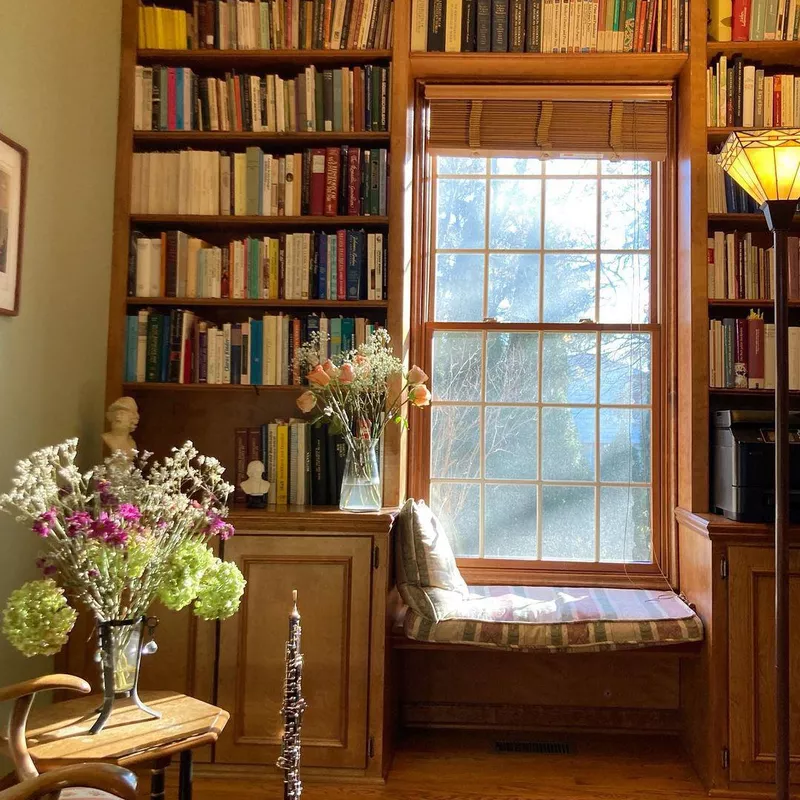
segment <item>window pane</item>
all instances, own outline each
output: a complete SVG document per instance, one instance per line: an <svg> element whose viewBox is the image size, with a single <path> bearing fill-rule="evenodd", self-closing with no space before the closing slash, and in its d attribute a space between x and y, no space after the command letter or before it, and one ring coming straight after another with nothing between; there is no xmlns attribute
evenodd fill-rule
<svg viewBox="0 0 800 800"><path fill-rule="evenodd" d="M437 247L451 249L483 249L485 242L485 181L477 179L442 179L437 182Z"/></svg>
<svg viewBox="0 0 800 800"><path fill-rule="evenodd" d="M481 387L482 333L439 331L433 335L433 371L431 387L434 400L474 401L480 399Z"/></svg>
<svg viewBox="0 0 800 800"><path fill-rule="evenodd" d="M562 408L544 407L542 411L542 478L546 480L591 481L595 480L595 408Z"/></svg>
<svg viewBox="0 0 800 800"><path fill-rule="evenodd" d="M649 404L651 396L651 346L649 333L633 333L631 334L601 334L600 393L600 403L631 405Z"/></svg>
<svg viewBox="0 0 800 800"><path fill-rule="evenodd" d="M545 170L548 175L596 175L598 171L598 163L596 159L562 158L553 158L545 161Z"/></svg>
<svg viewBox="0 0 800 800"><path fill-rule="evenodd" d="M487 335L486 400L490 402L536 402L538 387L538 333L489 332Z"/></svg>
<svg viewBox="0 0 800 800"><path fill-rule="evenodd" d="M478 406L433 406L431 410L431 478L477 478L479 474L480 446L480 411Z"/></svg>
<svg viewBox="0 0 800 800"><path fill-rule="evenodd" d="M650 412L645 409L613 409L600 409L600 480L604 481L645 483L650 481L651 441Z"/></svg>
<svg viewBox="0 0 800 800"><path fill-rule="evenodd" d="M480 254L460 253L456 254L447 253L436 255L435 302L435 320L440 321L483 321L483 303L484 256Z"/></svg>
<svg viewBox="0 0 800 800"><path fill-rule="evenodd" d="M539 268L540 260L538 254L498 254L494 253L489 255L488 302L487 316L502 322L537 322L539 318Z"/></svg>
<svg viewBox="0 0 800 800"><path fill-rule="evenodd" d="M487 483L485 489L485 510L484 515L485 557L528 558L537 558L537 485L516 485Z"/></svg>
<svg viewBox="0 0 800 800"><path fill-rule="evenodd" d="M651 171L651 165L649 161L618 161L602 160L602 173L606 175L649 175Z"/></svg>
<svg viewBox="0 0 800 800"><path fill-rule="evenodd" d="M584 254L564 255L546 254L545 259L543 317L543 322L574 323L584 319L595 320L596 272L596 264L594 255Z"/></svg>
<svg viewBox="0 0 800 800"><path fill-rule="evenodd" d="M601 255L600 278L600 322L620 324L649 322L650 288L650 260L648 255L632 253L628 254L605 254Z"/></svg>
<svg viewBox="0 0 800 800"><path fill-rule="evenodd" d="M602 181L602 192L601 207L602 213L601 236L601 247L605 249L647 249L650 245L650 182L646 179L609 179Z"/></svg>
<svg viewBox="0 0 800 800"><path fill-rule="evenodd" d="M452 174L452 175L471 174L485 174L486 162L484 158L454 157L447 157L441 156L437 158L437 170L439 175Z"/></svg>
<svg viewBox="0 0 800 800"><path fill-rule="evenodd" d="M546 486L542 486L542 558L549 559L590 561L594 560L595 502L595 491L593 487Z"/></svg>
<svg viewBox="0 0 800 800"><path fill-rule="evenodd" d="M621 561L647 563L652 561L651 541L650 496L649 489L637 487L600 487L600 561Z"/></svg>
<svg viewBox="0 0 800 800"><path fill-rule="evenodd" d="M492 158L490 161L492 174L513 175L531 175L540 174L541 170L541 160L533 158Z"/></svg>
<svg viewBox="0 0 800 800"><path fill-rule="evenodd" d="M529 407L502 407L488 406L485 413L485 477L493 479L530 480L537 478L537 449L538 409Z"/></svg>
<svg viewBox="0 0 800 800"><path fill-rule="evenodd" d="M594 403L596 391L596 333L544 333L543 339L542 401L552 403Z"/></svg>
<svg viewBox="0 0 800 800"><path fill-rule="evenodd" d="M480 484L439 483L432 482L430 492L430 506L440 521L457 556L480 556L479 531L480 501Z"/></svg>
<svg viewBox="0 0 800 800"><path fill-rule="evenodd" d="M546 183L545 248L558 250L589 249L596 247L597 235L597 181L582 179L548 179Z"/></svg>
<svg viewBox="0 0 800 800"><path fill-rule="evenodd" d="M490 205L490 247L497 249L534 249L540 247L541 184L539 180L492 179L490 183L491 188Z"/></svg>

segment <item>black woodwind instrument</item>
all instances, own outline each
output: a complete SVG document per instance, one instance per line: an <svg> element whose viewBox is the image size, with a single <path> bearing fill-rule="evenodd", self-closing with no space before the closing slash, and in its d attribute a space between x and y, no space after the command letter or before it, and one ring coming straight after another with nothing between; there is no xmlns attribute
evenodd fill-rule
<svg viewBox="0 0 800 800"><path fill-rule="evenodd" d="M302 695L302 675L303 657L301 651L301 633L300 616L297 606L297 591L293 590L293 607L289 617L289 633L285 654L285 666L284 697L281 712L284 722L284 731L282 737L281 754L276 765L284 771L284 800L299 800L302 793L302 785L299 774L301 750L301 730L303 713L306 705Z"/></svg>

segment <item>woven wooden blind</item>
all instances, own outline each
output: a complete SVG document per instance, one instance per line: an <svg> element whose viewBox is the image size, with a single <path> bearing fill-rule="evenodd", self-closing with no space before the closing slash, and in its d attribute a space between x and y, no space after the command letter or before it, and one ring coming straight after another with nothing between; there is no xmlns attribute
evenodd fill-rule
<svg viewBox="0 0 800 800"><path fill-rule="evenodd" d="M665 160L668 148L668 125L669 102L661 100L580 100L492 99L476 100L435 98L429 100L429 148L463 151L488 150L549 156L585 154L600 157L651 160Z"/></svg>

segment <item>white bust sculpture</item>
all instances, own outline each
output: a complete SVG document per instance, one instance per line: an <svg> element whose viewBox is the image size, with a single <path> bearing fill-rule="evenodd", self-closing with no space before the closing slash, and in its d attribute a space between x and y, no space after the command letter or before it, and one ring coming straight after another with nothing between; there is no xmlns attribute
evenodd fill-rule
<svg viewBox="0 0 800 800"><path fill-rule="evenodd" d="M240 484L240 488L249 496L260 497L268 493L270 486L270 482L263 479L264 465L261 461L250 461L247 467L247 478Z"/></svg>
<svg viewBox="0 0 800 800"><path fill-rule="evenodd" d="M136 444L130 435L137 427L139 420L138 406L132 397L120 397L109 406L106 415L111 430L103 434L102 439L111 453L121 451L127 455L131 455L132 451L136 450Z"/></svg>

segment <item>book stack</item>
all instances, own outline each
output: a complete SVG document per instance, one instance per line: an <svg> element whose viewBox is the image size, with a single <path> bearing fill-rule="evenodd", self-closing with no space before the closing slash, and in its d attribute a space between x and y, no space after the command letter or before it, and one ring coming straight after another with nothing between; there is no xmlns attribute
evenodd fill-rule
<svg viewBox="0 0 800 800"><path fill-rule="evenodd" d="M388 131L389 66L367 65L319 71L312 65L291 79L272 74L264 76L230 73L221 78L200 76L188 67L136 66L134 109L134 129L166 131L250 131L259 132Z"/></svg>
<svg viewBox="0 0 800 800"><path fill-rule="evenodd" d="M246 321L220 324L199 318L193 311L178 309L162 312L146 308L126 317L125 382L141 382L252 385L301 385L305 379L295 361L295 353L312 333L319 332L322 340L321 357L328 358L349 351L363 343L377 327L364 318L319 316L315 314L298 317L281 314L250 318Z"/></svg>
<svg viewBox="0 0 800 800"><path fill-rule="evenodd" d="M714 154L707 154L707 178L708 212L712 214L739 213L759 213L759 208L755 202L722 168L717 162L718 157Z"/></svg>
<svg viewBox="0 0 800 800"><path fill-rule="evenodd" d="M212 49L235 50L326 49L387 49L391 47L394 10L392 0L193 0L191 12L146 5L139 6L138 45L140 49Z"/></svg>
<svg viewBox="0 0 800 800"><path fill-rule="evenodd" d="M545 53L634 52L674 52L688 50L688 0L412 0L411 51L466 52L539 52Z"/></svg>
<svg viewBox="0 0 800 800"><path fill-rule="evenodd" d="M341 434L334 434L327 423L312 425L301 419L276 420L258 427L235 429L235 502L244 502L245 496L239 486L246 476L247 463L260 460L265 466L265 478L271 483L267 500L269 505L310 505L319 506L338 505L344 471L347 447ZM383 475L383 439L377 445L381 479Z"/></svg>
<svg viewBox="0 0 800 800"><path fill-rule="evenodd" d="M773 298L774 253L773 247L762 247L753 243L753 233L715 231L708 241L708 295L710 299L740 299L761 300ZM791 299L800 299L800 237L789 237L789 289Z"/></svg>
<svg viewBox="0 0 800 800"><path fill-rule="evenodd" d="M747 62L738 54L731 59L723 55L707 69L707 126L712 127L743 127L747 128L780 127L791 127L800 125L800 77L790 73L766 74L765 69L754 63Z"/></svg>
<svg viewBox="0 0 800 800"><path fill-rule="evenodd" d="M187 150L172 152L141 152L133 154L131 211L135 214L306 216L386 215L388 150L344 146L308 149L301 153L278 155L267 154L257 147L247 147L246 152L229 154L215 151Z"/></svg>
<svg viewBox="0 0 800 800"><path fill-rule="evenodd" d="M709 0L709 38L714 41L722 42L737 41L797 41L800 33L800 7L795 0Z"/></svg>
<svg viewBox="0 0 800 800"><path fill-rule="evenodd" d="M775 389L775 324L765 323L761 315L751 312L748 319L735 319L711 320L709 330L710 388ZM789 326L789 390L800 390L800 327Z"/></svg>
<svg viewBox="0 0 800 800"><path fill-rule="evenodd" d="M281 233L277 237L247 238L233 241L223 247L215 246L179 231L164 232L157 238L149 238L138 232L133 234L128 281L128 296L140 297L317 300L384 300L387 293L387 243L384 234L342 229L335 232Z"/></svg>

